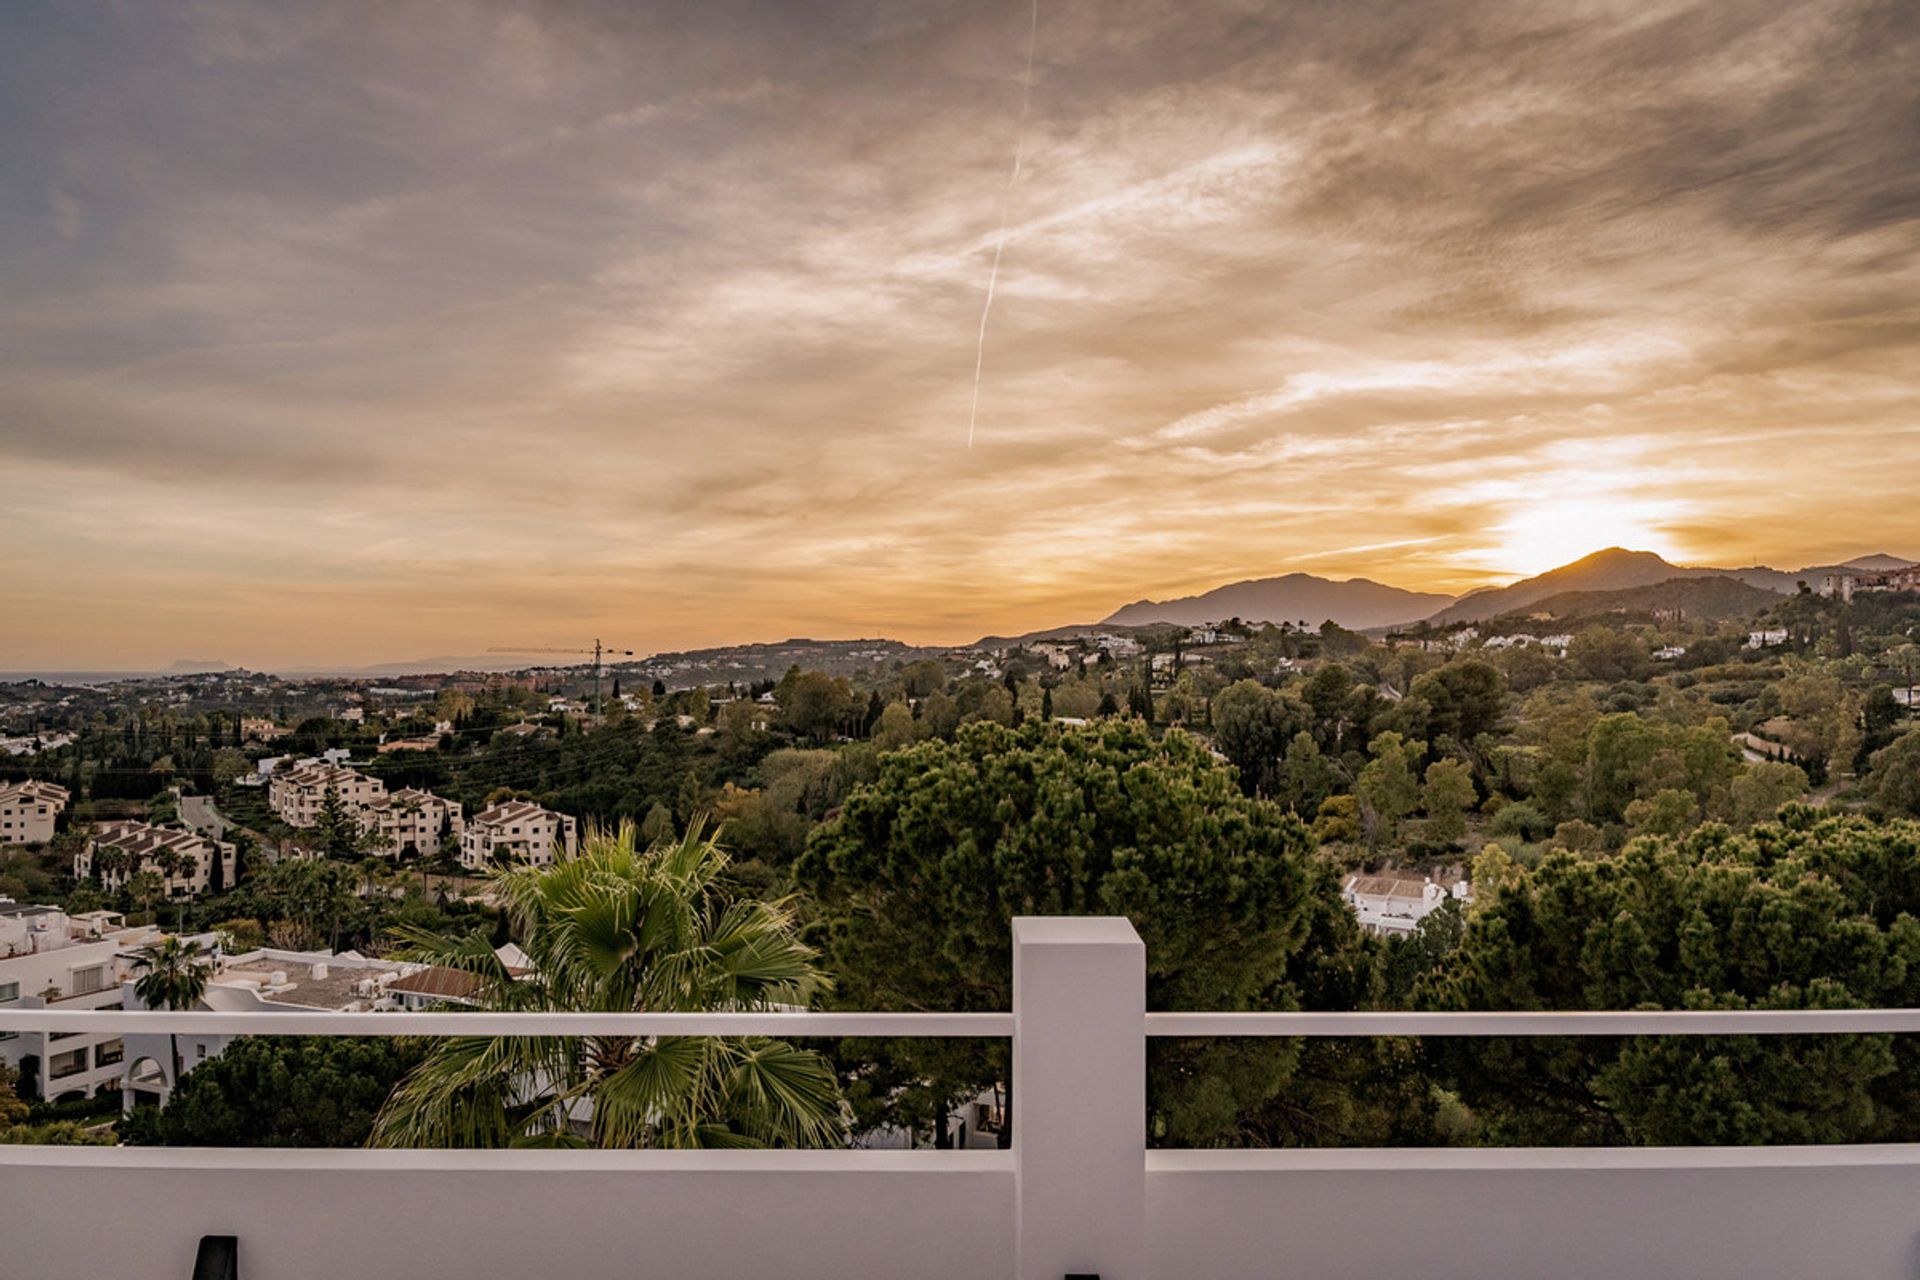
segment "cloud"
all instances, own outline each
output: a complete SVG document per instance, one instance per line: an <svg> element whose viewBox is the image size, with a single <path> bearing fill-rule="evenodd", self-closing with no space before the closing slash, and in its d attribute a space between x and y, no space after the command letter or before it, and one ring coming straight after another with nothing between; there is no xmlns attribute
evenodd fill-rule
<svg viewBox="0 0 1920 1280"><path fill-rule="evenodd" d="M55 6L8 15L0 52L0 166L42 201L0 222L9 286L0 297L0 460L21 499L0 516L29 628L0 643L0 665L60 665L81 636L97 663L214 652L235 661L329 661L469 649L504 616L583 619L656 647L813 630L946 640L1106 613L1119 601L1299 566L1456 589L1511 573L1516 512L1582 495L1697 559L1811 560L1920 542L1894 466L1920 418L1920 162L1912 148L1920 19L1900 0L1602 0L1574 7L1445 0L1410 22L1404 6L1043 0L1023 174L1012 192L974 453L964 450L975 331L1013 145L1029 9L1019 3L613 5L445 0L400 8L325 2L286 12L211 0L80 17ZM129 599L165 603L138 637L110 625Z"/></svg>

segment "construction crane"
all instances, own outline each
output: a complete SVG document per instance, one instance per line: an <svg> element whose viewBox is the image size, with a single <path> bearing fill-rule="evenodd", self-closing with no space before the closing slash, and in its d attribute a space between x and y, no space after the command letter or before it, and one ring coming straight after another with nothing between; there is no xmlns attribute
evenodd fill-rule
<svg viewBox="0 0 1920 1280"><path fill-rule="evenodd" d="M592 655L594 672L594 712L597 717L602 713L601 692L601 680L603 655L624 656L635 656L635 650L605 646L596 638L591 649L561 648L530 646L491 647L489 653Z"/></svg>

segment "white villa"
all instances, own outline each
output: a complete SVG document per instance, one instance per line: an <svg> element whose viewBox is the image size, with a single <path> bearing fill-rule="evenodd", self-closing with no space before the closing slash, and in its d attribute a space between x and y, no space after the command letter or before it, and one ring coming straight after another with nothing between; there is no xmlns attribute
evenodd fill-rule
<svg viewBox="0 0 1920 1280"><path fill-rule="evenodd" d="M1428 877L1419 878L1393 873L1371 875L1349 875L1342 884L1342 895L1366 931L1381 935L1403 935L1411 933L1421 921L1450 897L1463 902L1471 900L1471 888L1466 880L1457 881L1450 889Z"/></svg>

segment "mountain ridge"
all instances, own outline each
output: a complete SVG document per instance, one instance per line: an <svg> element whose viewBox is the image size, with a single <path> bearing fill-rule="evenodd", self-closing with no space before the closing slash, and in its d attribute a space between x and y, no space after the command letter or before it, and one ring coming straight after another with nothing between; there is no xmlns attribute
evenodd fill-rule
<svg viewBox="0 0 1920 1280"><path fill-rule="evenodd" d="M1355 630L1412 622L1452 603L1455 597L1442 593L1414 591L1359 577L1337 580L1297 571L1275 576L1228 583L1203 593L1159 601L1143 599L1126 604L1101 620L1099 626L1168 624L1189 626L1236 617L1249 622L1301 622L1314 627L1327 620Z"/></svg>

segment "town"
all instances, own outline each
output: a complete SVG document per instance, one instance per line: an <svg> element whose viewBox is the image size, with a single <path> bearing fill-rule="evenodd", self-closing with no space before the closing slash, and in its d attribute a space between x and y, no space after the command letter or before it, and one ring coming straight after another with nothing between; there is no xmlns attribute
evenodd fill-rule
<svg viewBox="0 0 1920 1280"><path fill-rule="evenodd" d="M551 867L625 823L644 845L716 832L744 891L801 895L826 920L835 890L824 855L857 806L889 787L895 759L931 770L949 754L983 750L983 730L1014 734L995 750L1053 751L1059 734L1103 736L1112 725L1150 761L1182 741L1271 822L1290 823L1355 934L1347 945L1380 969L1385 1008L1431 998L1505 885L1711 829L1744 834L1797 804L1807 821L1896 820L1883 833L1908 840L1920 811L1920 734L1910 730L1920 580L1897 570L1719 609L1714 580L1676 579L1657 601L1630 589L1464 622L1352 631L1330 620L1073 628L940 650L866 641L794 641L773 649L790 666L772 679L760 649L509 672L291 678L231 669L74 686L29 681L0 689L11 781L0 792L0 999L11 1008L136 1008L144 958L179 940L209 958L202 1003L213 1009L417 1010L470 1004L481 984L471 973L422 961L402 940L411 930L486 931L503 963L525 963L492 879L506 869ZM99 1137L157 1110L233 1037L198 1037L171 1051L151 1036L26 1034L0 1040L0 1052L40 1131ZM943 1121L899 1096L861 1116L862 1141L994 1146L1003 1136L991 1067L952 1085ZM1433 1133L1464 1106L1449 1101L1383 1122Z"/></svg>

